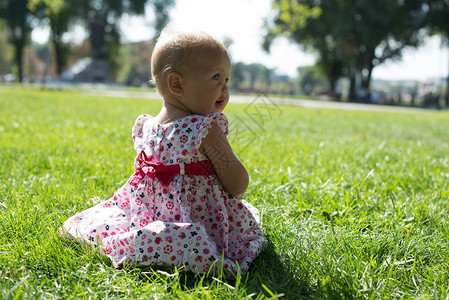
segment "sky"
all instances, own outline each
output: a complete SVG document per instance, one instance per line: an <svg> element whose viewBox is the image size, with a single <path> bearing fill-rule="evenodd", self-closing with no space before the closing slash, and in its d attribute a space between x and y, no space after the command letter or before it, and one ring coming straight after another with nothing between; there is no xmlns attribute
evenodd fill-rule
<svg viewBox="0 0 449 300"><path fill-rule="evenodd" d="M278 74L297 75L297 68L301 66L312 65L317 57L311 53L306 53L296 44L285 38L279 38L273 43L269 54L264 51L261 46L265 31L264 22L272 16L271 5L271 0L229 0L225 1L211 0L176 0L176 6L171 9L170 14L171 22L175 27L197 29L204 30L220 40L231 38L233 42L229 49L233 62L256 63L262 63L271 68L275 69ZM430 37L424 46L418 49L406 49L403 53L402 61L385 63L373 69L373 78L377 79L398 80L428 80L448 75L449 65L449 48L440 46L441 42L439 37ZM124 17L121 23L124 41L133 42L147 40L156 35L153 29L154 17L152 9L147 9L146 17ZM49 34L44 30L34 30L33 39L41 42ZM82 37L83 33L78 31L72 35L75 37Z"/></svg>

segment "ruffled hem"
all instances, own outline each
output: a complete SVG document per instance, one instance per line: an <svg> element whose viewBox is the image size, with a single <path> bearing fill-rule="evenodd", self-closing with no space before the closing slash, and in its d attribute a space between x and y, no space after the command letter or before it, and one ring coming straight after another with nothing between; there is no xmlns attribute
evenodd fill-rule
<svg viewBox="0 0 449 300"><path fill-rule="evenodd" d="M116 206L111 206L101 215L115 218L115 231L113 235L101 235L100 231L94 228L102 227L104 223L99 219L96 224L92 221L96 219L92 213L97 212L100 206L104 208L110 201L106 201L68 219L60 229L59 233L62 237L99 247L100 251L110 259L114 267L120 267L124 265L147 266L169 266L194 272L215 275L221 273L230 274L245 273L248 269L252 260L259 255L266 243L266 238L262 235L258 226L245 230L239 235L237 240L225 244L217 245L211 237L202 223L184 223L155 221L135 230L128 227L120 229L120 224L129 223L128 219L123 212ZM251 204L249 210L257 211ZM112 229L114 225L108 225Z"/></svg>

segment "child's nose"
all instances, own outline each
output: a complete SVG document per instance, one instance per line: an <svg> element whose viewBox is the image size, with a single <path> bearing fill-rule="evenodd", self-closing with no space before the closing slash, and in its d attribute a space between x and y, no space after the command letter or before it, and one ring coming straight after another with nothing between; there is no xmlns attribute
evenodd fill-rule
<svg viewBox="0 0 449 300"><path fill-rule="evenodd" d="M222 90L221 93L221 100L229 100L229 90L227 86L225 85Z"/></svg>

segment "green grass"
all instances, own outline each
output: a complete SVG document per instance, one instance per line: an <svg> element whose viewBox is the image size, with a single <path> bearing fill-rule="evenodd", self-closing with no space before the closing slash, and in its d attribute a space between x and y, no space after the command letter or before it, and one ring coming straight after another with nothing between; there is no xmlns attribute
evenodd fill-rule
<svg viewBox="0 0 449 300"><path fill-rule="evenodd" d="M168 270L139 269L116 269L98 253L60 239L56 231L66 218L90 206L87 199L97 196L106 198L123 184L132 171L134 153L130 131L136 117L142 113L157 114L162 102L139 99L122 99L85 96L76 91L41 91L0 86L0 298L69 298L234 299L276 297L288 299L307 298L421 298L444 298L449 296L449 203L449 112L423 111L404 113L346 111L252 104L230 105L225 111L230 121L230 141L251 175L251 182L245 198L259 208L262 214L263 230L270 242L267 248L254 262L248 274L232 282Z"/></svg>

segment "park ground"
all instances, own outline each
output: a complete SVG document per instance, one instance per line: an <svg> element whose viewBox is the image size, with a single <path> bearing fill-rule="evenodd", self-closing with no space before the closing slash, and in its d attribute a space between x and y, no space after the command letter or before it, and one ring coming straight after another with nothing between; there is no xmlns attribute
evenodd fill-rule
<svg viewBox="0 0 449 300"><path fill-rule="evenodd" d="M3 299L26 298L49 298L252 299L275 298L288 299L311 298L351 299L408 298L431 299L449 297L449 226L448 217L449 166L448 145L449 111L392 108L377 110L298 106L279 102L273 97L258 95L228 106L225 111L229 121L231 145L249 171L252 181L244 197L261 211L263 231L269 240L268 246L254 262L248 273L234 280L201 276L170 269L113 268L110 262L96 252L60 239L56 231L64 220L75 213L91 206L88 200L94 197L106 198L124 183L132 171L134 153L130 131L136 117L143 113L157 114L162 103L128 94L124 97L88 94L78 90L46 90L0 86L0 217L0 294Z"/></svg>

